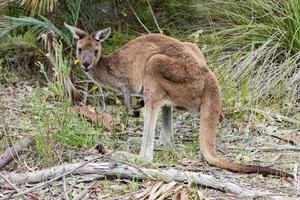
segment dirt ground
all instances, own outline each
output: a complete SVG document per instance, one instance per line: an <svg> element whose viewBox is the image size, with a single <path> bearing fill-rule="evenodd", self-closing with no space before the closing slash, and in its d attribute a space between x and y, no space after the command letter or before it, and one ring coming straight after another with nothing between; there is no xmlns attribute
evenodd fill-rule
<svg viewBox="0 0 300 200"><path fill-rule="evenodd" d="M110 131L105 128L102 123L93 124L77 114L72 109L72 105L67 105L66 111L62 112L55 102L51 101L44 102L46 107L40 106L36 101L36 86L28 82L21 82L14 86L6 86L0 85L0 147L1 153L11 145L27 137L39 134L36 140L22 151L11 163L1 170L1 175L12 173L31 172L52 166L69 163L74 163L84 161L93 156L90 150L99 140L108 148L113 150L118 148L123 151L137 154L139 149L143 126L142 117L136 119L127 117L123 105L110 105L106 107L105 112L110 114L113 120L116 121L117 127ZM219 153L225 157L236 162L266 166L286 171L299 176L300 150L300 134L299 125L288 122L278 117L262 115L249 110L242 113L232 111L223 113L218 132L217 144ZM272 196L256 197L250 197L245 199L300 199L300 183L289 179L270 176L266 177L255 174L248 175L232 173L221 169L209 166L203 159L199 153L198 139L199 119L186 113L175 111L174 117L175 143L173 147L166 149L156 149L154 163L150 165L134 163L140 167L155 168L172 168L203 173L238 184L243 187L272 193ZM31 196L21 196L13 199L75 199L122 199L135 199L125 195L144 191L150 184L150 180L139 181L122 178L110 178L97 175L70 175L30 192ZM189 199L243 199L238 195L191 183L176 183L189 191ZM66 121L63 125L54 120L51 113L47 116L49 124L45 123L36 110L45 109L58 110L59 116ZM7 188L0 185L0 199L15 192L12 187ZM17 185L20 193L41 183L28 183ZM168 196L164 199L172 199L175 191L170 190ZM75 132L71 129L80 129L80 133ZM64 112L72 113L65 117ZM101 163L101 159L94 161ZM159 133L159 121L157 131Z"/></svg>

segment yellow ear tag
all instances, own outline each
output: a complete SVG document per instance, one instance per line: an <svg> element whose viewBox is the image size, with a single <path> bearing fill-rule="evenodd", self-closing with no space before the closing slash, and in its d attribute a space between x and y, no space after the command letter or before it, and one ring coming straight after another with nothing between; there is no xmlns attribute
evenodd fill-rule
<svg viewBox="0 0 300 200"><path fill-rule="evenodd" d="M76 65L79 64L79 59L77 57L74 61L75 66Z"/></svg>

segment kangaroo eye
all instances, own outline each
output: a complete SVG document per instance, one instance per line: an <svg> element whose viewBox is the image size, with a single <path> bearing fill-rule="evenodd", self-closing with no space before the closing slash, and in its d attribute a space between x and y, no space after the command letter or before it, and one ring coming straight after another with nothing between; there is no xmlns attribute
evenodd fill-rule
<svg viewBox="0 0 300 200"><path fill-rule="evenodd" d="M99 52L99 50L95 50L95 56L97 56Z"/></svg>
<svg viewBox="0 0 300 200"><path fill-rule="evenodd" d="M78 48L79 53L83 52L82 51L82 49L80 48Z"/></svg>

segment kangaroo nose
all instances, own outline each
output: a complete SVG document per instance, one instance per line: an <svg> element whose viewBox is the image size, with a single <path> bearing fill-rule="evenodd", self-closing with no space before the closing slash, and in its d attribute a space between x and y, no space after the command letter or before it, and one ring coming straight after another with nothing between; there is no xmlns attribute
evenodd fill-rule
<svg viewBox="0 0 300 200"><path fill-rule="evenodd" d="M86 62L84 62L83 65L86 69L87 68L90 66L90 63Z"/></svg>
<svg viewBox="0 0 300 200"><path fill-rule="evenodd" d="M90 63L86 62L85 62L82 64L85 71L88 72L91 68L91 67Z"/></svg>

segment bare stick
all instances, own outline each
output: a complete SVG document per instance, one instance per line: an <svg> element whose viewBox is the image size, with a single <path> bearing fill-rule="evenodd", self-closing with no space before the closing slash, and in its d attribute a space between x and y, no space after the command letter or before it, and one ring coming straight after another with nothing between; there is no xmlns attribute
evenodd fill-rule
<svg viewBox="0 0 300 200"><path fill-rule="evenodd" d="M152 180L157 180L149 174L148 174L144 171L138 166L125 161L120 160L112 158L113 157L106 157L113 161L118 162L125 164L126 164L133 167L137 169L142 173ZM126 159L125 155L124 158Z"/></svg>
<svg viewBox="0 0 300 200"><path fill-rule="evenodd" d="M290 135L295 132L299 132L299 130L277 130L277 127L262 125L259 125L255 126L255 130L256 129L264 134L270 135L272 137L283 141L292 145L297 145L297 142L287 138L283 138L285 137L283 136Z"/></svg>
<svg viewBox="0 0 300 200"><path fill-rule="evenodd" d="M111 197L103 200L118 200L122 199L123 200L131 198L132 196L139 193L143 191L144 190L139 190L131 193L116 197Z"/></svg>
<svg viewBox="0 0 300 200"><path fill-rule="evenodd" d="M19 192L22 190L18 188L12 183L12 182L7 179L6 178L1 172L0 174L0 176L6 183L7 181L8 185L16 191Z"/></svg>
<svg viewBox="0 0 300 200"><path fill-rule="evenodd" d="M18 183L35 182L40 182L49 179L49 177L52 177L58 175L57 177L52 178L52 179L45 182L43 184L37 185L25 191L19 193L12 196L8 196L0 199L0 200L4 200L9 199L12 197L16 197L21 196L25 194L29 193L37 189L47 186L55 181L60 179L71 174L84 166L89 163L96 160L112 154L118 151L123 145L127 144L127 142L120 146L115 150L105 154L106 155L103 154L96 157L85 162L78 164L79 165L70 169L67 166L65 169L64 165L60 166L59 169L54 168L50 168L50 174L46 174L48 175L46 176L43 175L43 170L41 171L42 175L38 178L42 178L38 180L37 180L33 177L35 176L24 177L18 177L20 178ZM1 185L1 180L0 182L0 187Z"/></svg>
<svg viewBox="0 0 300 200"><path fill-rule="evenodd" d="M300 146L283 145L279 145L281 146L267 147L247 147L243 148L243 150L248 151L255 151L266 152L283 151L289 151L300 152ZM241 150L241 148L230 147L227 149L234 150Z"/></svg>
<svg viewBox="0 0 300 200"><path fill-rule="evenodd" d="M7 182L7 184L17 192L22 192L22 190L16 186L10 181L7 179L6 178L2 173L0 173L0 177L6 182ZM28 193L30 194L27 194L27 195L36 199L38 198L36 195L32 194ZM8 196L11 197L11 195Z"/></svg>
<svg viewBox="0 0 300 200"><path fill-rule="evenodd" d="M96 182L95 182L91 184L76 196L72 199L75 200L80 200L84 198L88 192L89 192L90 188L94 186Z"/></svg>
<svg viewBox="0 0 300 200"><path fill-rule="evenodd" d="M151 33L149 30L140 19L135 11L132 6L130 2L128 1L130 0L127 0L128 3L130 8L137 19L144 29L149 33Z"/></svg>
<svg viewBox="0 0 300 200"><path fill-rule="evenodd" d="M66 188L67 186L65 177L63 177L63 192L65 200L69 200L69 199Z"/></svg>
<svg viewBox="0 0 300 200"><path fill-rule="evenodd" d="M149 0L147 0L148 5L153 18L155 23L157 27L159 32L161 33L159 34L163 34L163 32L158 23L153 11L150 3Z"/></svg>
<svg viewBox="0 0 300 200"><path fill-rule="evenodd" d="M58 169L54 168L50 168L50 173L47 174L47 176L41 175L37 177L40 179L34 179L37 178L33 175L32 175L28 177L19 177L18 182L12 181L18 184L23 182L32 182L30 183L40 182L47 179L52 176L58 175L57 177L51 178L53 179L47 181L40 185L37 185L29 189L14 195L12 197L16 197L21 196L25 194L29 193L37 189L42 188L62 178L71 174L77 170L81 168L87 164L98 159L102 158L105 155L101 155L82 163L76 165L76 167L72 167L71 169L67 167L64 167L64 165L60 166ZM10 197L5 197L0 199L1 200L9 199ZM44 173L42 169L41 173ZM1 182L0 180L0 184L1 186Z"/></svg>
<svg viewBox="0 0 300 200"><path fill-rule="evenodd" d="M33 138L34 137L28 137L30 138L25 138L20 141L19 143L14 145L15 146L10 147L6 150L0 155L0 171L3 168L14 159L17 155L22 149L23 148L27 146L32 142Z"/></svg>

